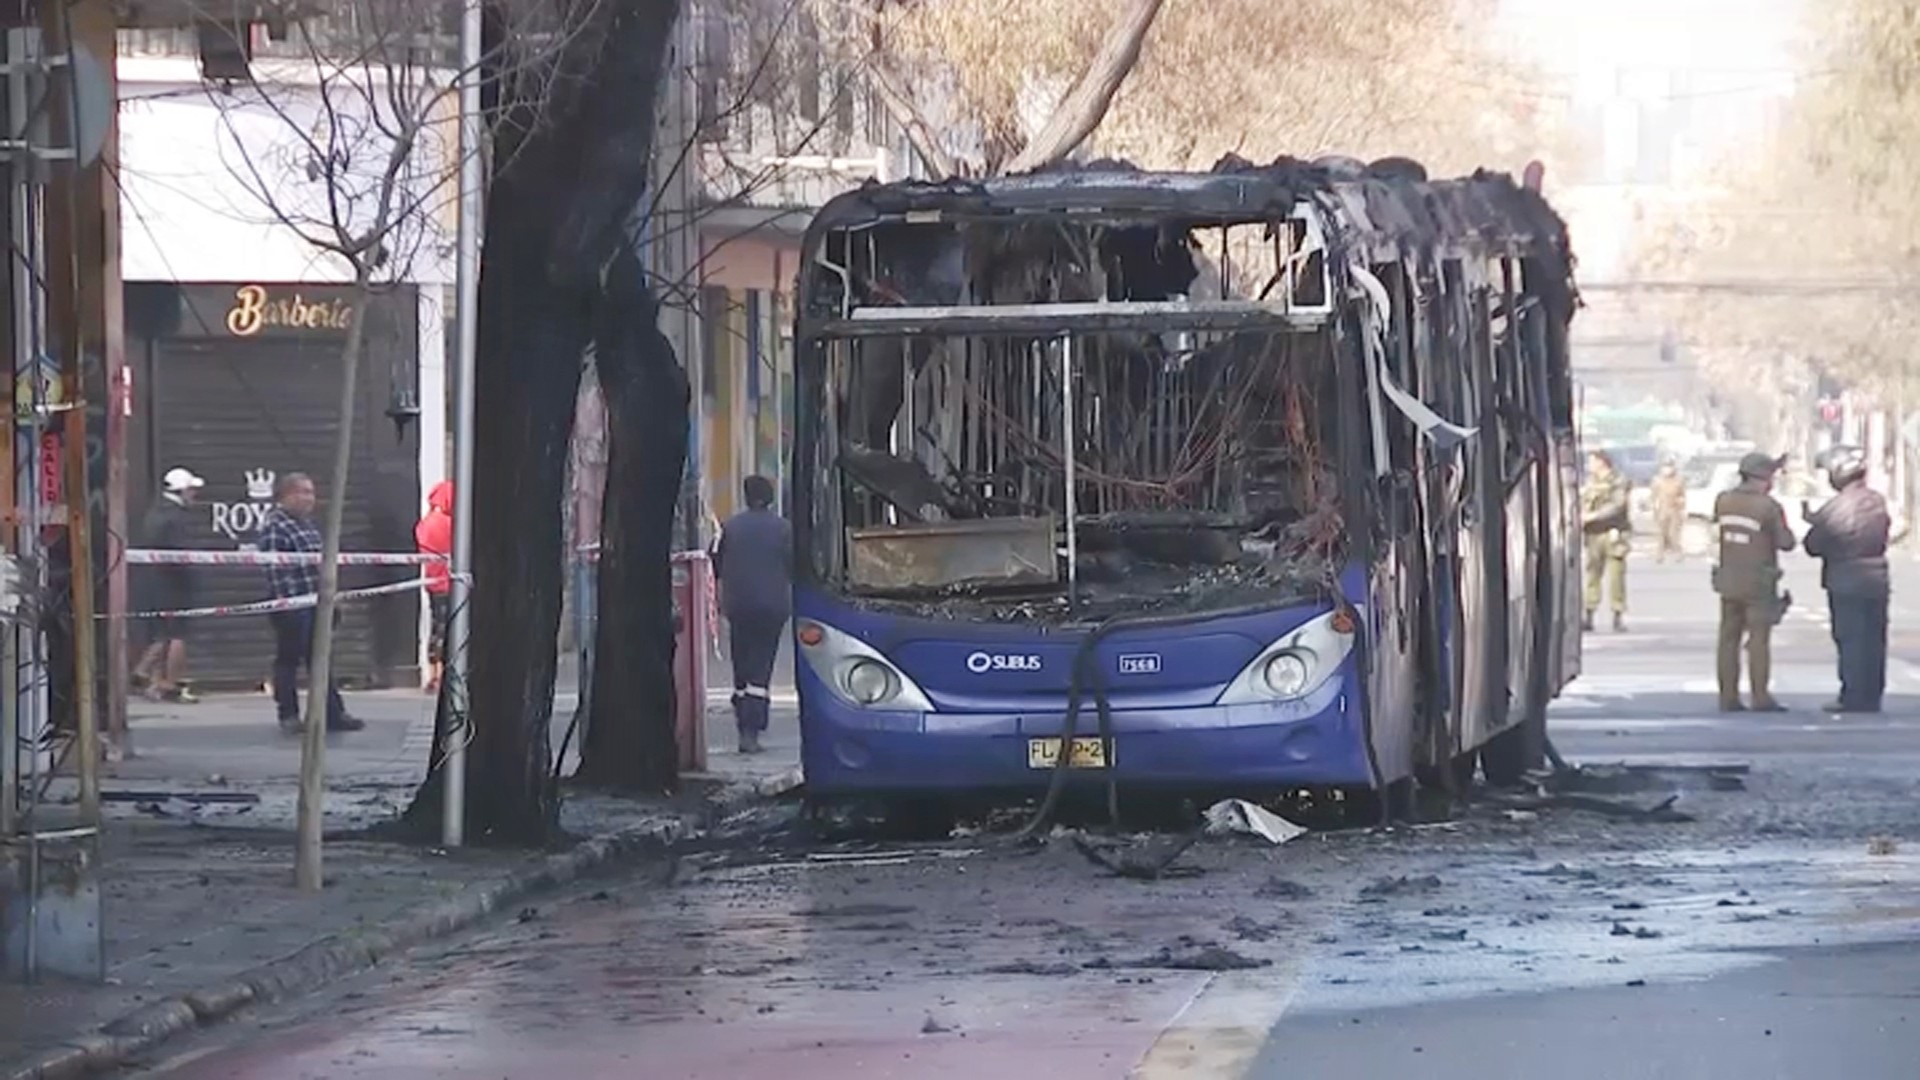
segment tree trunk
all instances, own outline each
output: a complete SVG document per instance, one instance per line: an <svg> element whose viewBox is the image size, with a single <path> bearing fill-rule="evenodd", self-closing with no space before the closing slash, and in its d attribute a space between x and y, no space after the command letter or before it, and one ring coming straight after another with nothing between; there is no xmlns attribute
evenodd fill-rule
<svg viewBox="0 0 1920 1080"><path fill-rule="evenodd" d="M598 614L589 716L577 779L586 783L651 794L674 790L678 780L673 663L675 649L671 568L674 516L687 451L689 382L658 323L658 304L647 287L640 261L627 251L609 269L595 341L595 356L608 416L608 465L596 610Z"/></svg>
<svg viewBox="0 0 1920 1080"><path fill-rule="evenodd" d="M302 891L318 891L323 887L322 846L325 786L324 761L332 673L333 618L337 607L339 559L352 456L356 393L369 295L369 273L363 265L356 274L348 336L341 355L341 386L332 472L327 488L323 525L323 542L309 662L309 688L302 747L296 815L295 886Z"/></svg>
<svg viewBox="0 0 1920 1080"><path fill-rule="evenodd" d="M552 762L550 729L566 559L562 511L568 446L585 351L594 336L603 272L618 251L633 247L628 224L646 188L658 87L677 6L674 0L614 0L595 8L551 80L518 74L495 115L508 117L512 146L495 148L500 170L489 188L481 265L476 391L474 565L469 659L466 833L472 842L536 845L549 841L557 827L559 802ZM443 788L436 768L407 810L407 823L421 834L438 835ZM436 747L443 746L451 718L444 690L436 719ZM541 100L511 98L521 89L553 94ZM658 513L671 520L672 499Z"/></svg>
<svg viewBox="0 0 1920 1080"><path fill-rule="evenodd" d="M481 265L478 345L475 362L474 583L470 596L470 640L464 698L468 707L465 834L471 843L539 845L549 840L558 820L557 792L552 777L549 734L564 583L563 520L566 454L589 324L581 295L555 285L544 274L553 202L565 195L538 175L518 176L516 170L496 180L489 199ZM436 768L407 813L423 829L437 836L444 794ZM443 685L434 747L444 747L452 696Z"/></svg>

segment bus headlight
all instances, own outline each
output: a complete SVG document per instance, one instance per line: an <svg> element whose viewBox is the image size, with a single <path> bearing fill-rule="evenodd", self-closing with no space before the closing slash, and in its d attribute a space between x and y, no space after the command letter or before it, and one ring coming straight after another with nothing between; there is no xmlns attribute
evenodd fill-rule
<svg viewBox="0 0 1920 1080"><path fill-rule="evenodd" d="M1307 690L1312 671L1309 661L1300 654L1292 651L1285 651L1273 655L1267 660L1264 670L1264 679L1268 689L1277 697L1286 698L1297 697Z"/></svg>
<svg viewBox="0 0 1920 1080"><path fill-rule="evenodd" d="M897 695L899 681L885 664L862 658L853 660L844 667L842 681L847 694L856 704L871 707L882 703Z"/></svg>
<svg viewBox="0 0 1920 1080"><path fill-rule="evenodd" d="M1297 700L1314 692L1330 679L1353 649L1356 627L1352 614L1341 609L1316 617L1270 644L1230 682L1215 704L1238 705Z"/></svg>
<svg viewBox="0 0 1920 1080"><path fill-rule="evenodd" d="M880 652L856 637L817 621L798 620L794 633L798 654L820 680L836 697L857 708L912 712L931 712L935 710L923 691Z"/></svg>

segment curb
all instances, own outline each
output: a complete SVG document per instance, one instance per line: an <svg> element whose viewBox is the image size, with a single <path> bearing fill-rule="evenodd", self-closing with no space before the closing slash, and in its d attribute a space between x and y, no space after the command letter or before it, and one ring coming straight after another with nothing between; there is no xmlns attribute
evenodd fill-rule
<svg viewBox="0 0 1920 1080"><path fill-rule="evenodd" d="M801 786L801 770L797 767L739 784L735 793L712 804L704 813L608 833L541 859L531 866L465 892L460 897L421 906L378 929L353 931L321 938L294 952L219 982L151 1003L104 1025L97 1031L72 1038L1 1074L0 1080L70 1080L121 1066L184 1033L221 1022L250 1005L294 998L375 966L390 955L461 930L526 897L565 885L591 872L699 835L708 819L734 813L755 802L783 795Z"/></svg>

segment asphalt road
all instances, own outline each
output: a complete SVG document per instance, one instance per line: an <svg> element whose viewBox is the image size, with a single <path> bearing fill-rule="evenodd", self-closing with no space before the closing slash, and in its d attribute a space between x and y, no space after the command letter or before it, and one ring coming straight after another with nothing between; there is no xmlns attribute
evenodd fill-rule
<svg viewBox="0 0 1920 1080"><path fill-rule="evenodd" d="M1555 710L1554 741L1571 759L1675 767L1623 774L1640 806L1674 795L1692 820L1671 822L1480 802L1455 821L1412 828L1311 834L1284 845L1208 841L1179 857L1187 876L1147 883L1105 875L1065 841L1032 853L984 836L923 845L800 842L776 815L741 824L735 837L665 866L583 886L466 938L420 951L312 998L256 1012L152 1063L143 1076L219 1080L421 1077L735 1078L894 1077L1535 1077L1915 1077L1920 1049L1913 1011L1920 975L1920 639L1909 636L1920 591L1904 588L1888 714L1832 720L1815 710L1832 693L1830 645L1817 611L1798 610L1780 631L1777 690L1793 714L1723 717L1713 712L1711 598L1698 565L1635 567L1631 631L1590 637L1584 678ZM1741 790L1719 790L1684 765L1748 764Z"/></svg>
<svg viewBox="0 0 1920 1080"><path fill-rule="evenodd" d="M1553 1076L1558 1080L1801 1080L1825 1076L1894 1080L1920 1072L1920 945L1908 944L1790 952L1739 971L1706 980L1540 994L1506 994L1399 1009L1313 1015L1281 1023L1250 1075L1261 1078L1414 1076L1439 1080Z"/></svg>

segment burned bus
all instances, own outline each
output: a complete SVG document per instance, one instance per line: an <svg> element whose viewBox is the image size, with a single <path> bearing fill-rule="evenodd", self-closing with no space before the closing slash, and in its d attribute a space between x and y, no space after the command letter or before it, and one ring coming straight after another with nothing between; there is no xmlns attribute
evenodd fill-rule
<svg viewBox="0 0 1920 1080"><path fill-rule="evenodd" d="M830 201L809 227L799 281L792 488L796 670L806 787L814 799L914 800L1059 791L1060 786L1191 796L1404 790L1404 781L1514 780L1542 755L1547 704L1578 671L1576 462L1567 334L1576 299L1565 227L1538 192L1497 173L1431 182L1415 162L1225 163L1206 173L1155 173L1107 163L995 180L871 184Z"/></svg>

